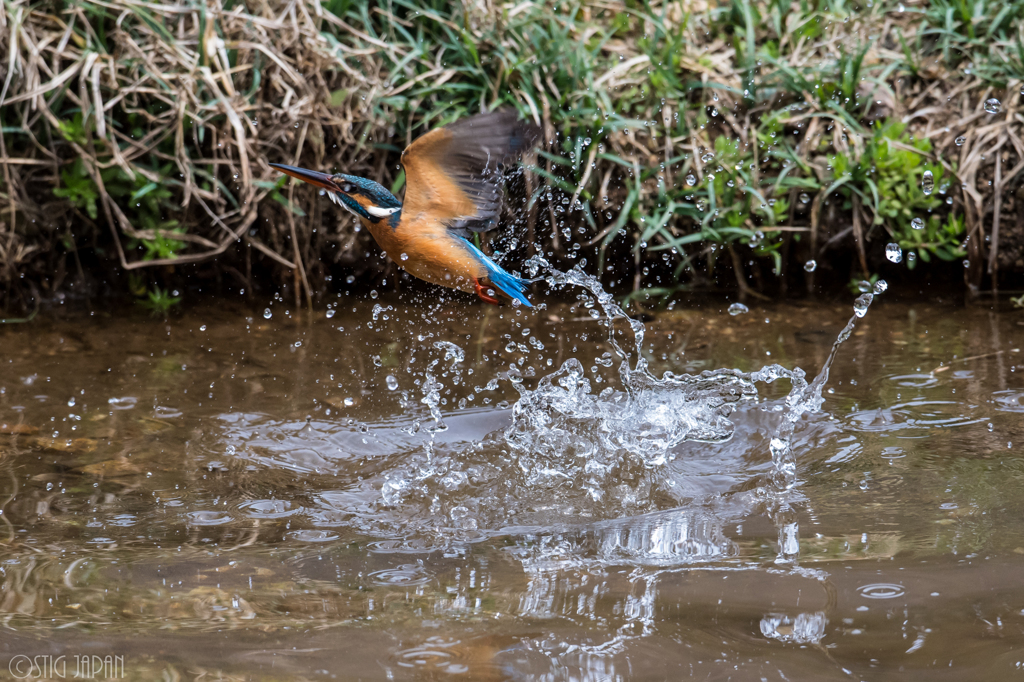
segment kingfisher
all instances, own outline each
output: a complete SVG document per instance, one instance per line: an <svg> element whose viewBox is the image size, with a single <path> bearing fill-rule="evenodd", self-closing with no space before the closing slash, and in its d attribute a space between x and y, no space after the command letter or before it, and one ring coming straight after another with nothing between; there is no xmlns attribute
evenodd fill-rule
<svg viewBox="0 0 1024 682"><path fill-rule="evenodd" d="M428 132L411 143L400 156L405 175L405 193L402 201L377 182L356 176L324 173L271 162L270 167L323 189L330 200L354 214L392 260L409 273L431 283L477 295L488 304L500 305L498 295L532 308L525 292L527 281L509 273L480 250L471 240L474 233L482 233L497 227L503 203L501 172L539 139L539 128L520 120L513 109L501 109L465 118Z"/></svg>

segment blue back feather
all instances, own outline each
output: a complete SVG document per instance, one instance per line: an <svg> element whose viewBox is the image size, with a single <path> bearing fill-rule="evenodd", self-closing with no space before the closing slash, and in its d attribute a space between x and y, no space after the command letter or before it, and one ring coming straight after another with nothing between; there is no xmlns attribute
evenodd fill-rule
<svg viewBox="0 0 1024 682"><path fill-rule="evenodd" d="M511 298L520 302L528 307L533 307L524 294L524 288L527 282L508 273L481 251L470 241L464 237L460 237L472 254L482 262L487 270L491 283Z"/></svg>

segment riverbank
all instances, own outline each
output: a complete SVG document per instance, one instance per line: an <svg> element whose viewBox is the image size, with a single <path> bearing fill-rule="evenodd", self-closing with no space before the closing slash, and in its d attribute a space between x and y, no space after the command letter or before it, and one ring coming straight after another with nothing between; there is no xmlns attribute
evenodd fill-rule
<svg viewBox="0 0 1024 682"><path fill-rule="evenodd" d="M789 296L879 277L957 284L965 293L1024 289L1023 145L1020 110L1024 55L1019 46L1024 3L946 5L939 1L804 5L767 2L464 4L393 2L387 10L356 2L300 3L272 0L259 6L160 4L117 0L70 5L56 13L18 1L4 6L1 125L0 306L12 315L30 311L38 299L75 291L87 298L130 295L159 312L176 306L185 290L274 295L309 306L348 287L394 288L398 272L348 214L269 168L271 161L367 176L401 192L400 150L418 134L466 114L506 103L544 127L546 142L512 181L505 229L486 246L516 268L519 255L542 251L560 268L579 263L622 295L655 302L683 291L735 289L742 296Z"/></svg>

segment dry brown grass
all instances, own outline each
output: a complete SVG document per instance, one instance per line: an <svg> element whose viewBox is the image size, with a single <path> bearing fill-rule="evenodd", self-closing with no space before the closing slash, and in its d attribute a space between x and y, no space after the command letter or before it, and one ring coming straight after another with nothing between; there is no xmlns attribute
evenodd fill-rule
<svg viewBox="0 0 1024 682"><path fill-rule="evenodd" d="M549 142L525 188L535 198L525 220L526 239L567 262L587 252L615 265L617 281L671 292L675 282L713 281L722 247L741 290L775 291L767 269L772 262L785 283L787 262L826 257L837 244L853 246L855 271L877 268L878 247L899 232L897 223L874 225L870 206L848 209L829 199L831 155L863 149L871 120L899 118L934 145L927 157L956 175L952 209L966 220L967 281L978 290L1004 270L1024 272L1024 240L1017 191L1024 163L1018 81L1013 73L977 75L943 57L923 15L933 2L908 3L906 14L886 6L852 11L823 3L812 12L826 27L812 37L800 31L809 14L775 3L761 3L755 36L744 34L744 4L654 3L645 9L616 2L534 4L484 1L457 6L365 5L357 2L270 0L226 7L222 1L164 3L135 0L92 0L62 7L14 0L0 14L1 122L0 279L8 304L27 303L36 285L48 294L114 259L134 290L183 280L183 265L211 262L251 292L260 273L311 301L338 262L357 275L383 269L365 258L368 236L308 188L282 183L267 161L339 170L393 184L398 150L426 126L509 100L544 126ZM694 192L714 191L703 159L721 135L738 141L752 168L742 176L757 198L733 227L696 209ZM786 70L827 85L840 55L870 42L856 92L874 102L857 109L794 85ZM984 44L989 64L1013 60L1013 41L1002 34ZM76 165L95 192L96 210L70 185ZM784 215L757 207L761 199L785 199L790 209ZM987 115L982 103L993 95L1003 102L1000 115ZM797 206L801 186L816 198L807 208ZM767 137L769 116L783 144ZM743 264L750 254L765 257L753 266ZM899 37L922 54L900 50ZM772 24L773 6L788 9ZM692 190L682 180L691 173L698 182ZM792 152L785 174L782 147ZM769 44L776 63L763 59Z"/></svg>

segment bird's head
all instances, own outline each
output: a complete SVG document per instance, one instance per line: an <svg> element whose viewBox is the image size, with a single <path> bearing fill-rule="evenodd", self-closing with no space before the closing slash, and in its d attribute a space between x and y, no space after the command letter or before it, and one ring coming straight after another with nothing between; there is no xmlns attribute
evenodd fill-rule
<svg viewBox="0 0 1024 682"><path fill-rule="evenodd" d="M401 208L401 203L393 194L378 183L364 178L342 174L329 174L271 162L270 166L286 174L326 190L327 196L335 203L343 207L358 217L373 223L396 216Z"/></svg>

